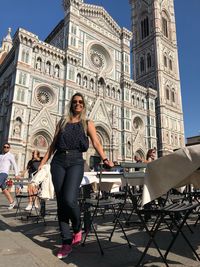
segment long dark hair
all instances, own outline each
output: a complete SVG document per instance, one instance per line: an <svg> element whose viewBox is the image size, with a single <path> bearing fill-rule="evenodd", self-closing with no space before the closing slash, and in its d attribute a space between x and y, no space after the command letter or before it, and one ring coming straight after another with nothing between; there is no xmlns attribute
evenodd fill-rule
<svg viewBox="0 0 200 267"><path fill-rule="evenodd" d="M157 151L153 148L154 149L149 149L146 156L146 160L148 160L151 156L152 152L155 151L155 152Z"/></svg>

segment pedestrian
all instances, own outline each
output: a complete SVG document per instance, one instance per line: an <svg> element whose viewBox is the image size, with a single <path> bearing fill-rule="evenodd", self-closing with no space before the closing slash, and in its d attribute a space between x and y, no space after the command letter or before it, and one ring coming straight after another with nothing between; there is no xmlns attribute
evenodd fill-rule
<svg viewBox="0 0 200 267"><path fill-rule="evenodd" d="M38 209L39 207L38 202L38 197L36 196L38 192L38 187L34 185L31 181L33 178L33 174L34 176L37 172L42 159L40 156L40 152L38 150L34 150L32 153L32 157L29 161L27 165L28 177L28 186L27 190L29 195L29 202L25 210L28 211L32 210L34 208Z"/></svg>
<svg viewBox="0 0 200 267"><path fill-rule="evenodd" d="M147 151L145 163L149 163L155 160L156 158L156 148L152 148ZM150 202L144 205L144 209L151 209L151 207L152 203L156 203L153 201L151 202ZM151 214L149 213L145 213L145 214L144 218L146 222L151 219Z"/></svg>
<svg viewBox="0 0 200 267"><path fill-rule="evenodd" d="M156 158L156 149L154 148L152 148L148 150L146 156L146 161L144 162L148 163L155 160Z"/></svg>
<svg viewBox="0 0 200 267"><path fill-rule="evenodd" d="M11 195L11 194L7 188L6 184L6 180L7 180L11 165L13 166L15 174L15 177L18 181L20 178L18 168L16 163L14 155L10 152L10 144L8 143L4 143L3 148L3 152L4 153L0 154L0 187L2 191L8 200L10 204L8 208L10 210L14 208L16 204L16 202Z"/></svg>
<svg viewBox="0 0 200 267"><path fill-rule="evenodd" d="M40 165L39 169L46 163L51 156L55 153L51 162L51 166L52 180L54 185L57 201L57 206L58 218L62 241L62 245L56 256L61 259L67 257L72 250L72 245L80 244L82 237L80 211L78 203L78 197L79 189L84 173L84 162L82 153L87 151L89 147L89 142L88 135L92 142L93 146L100 156L104 163L110 167L114 166L112 161L108 160L98 139L94 123L90 120L86 120L86 106L84 98L82 94L76 92L72 97L69 103L68 110L68 114L58 122L53 140ZM73 235L70 231L70 220L72 224Z"/></svg>

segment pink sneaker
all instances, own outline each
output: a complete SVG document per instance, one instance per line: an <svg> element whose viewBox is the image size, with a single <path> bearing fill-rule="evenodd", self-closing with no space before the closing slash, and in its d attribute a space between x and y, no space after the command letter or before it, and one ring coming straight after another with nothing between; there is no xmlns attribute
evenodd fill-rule
<svg viewBox="0 0 200 267"><path fill-rule="evenodd" d="M63 244L59 251L58 250L57 257L60 259L66 258L72 251L72 249L71 245L65 244Z"/></svg>
<svg viewBox="0 0 200 267"><path fill-rule="evenodd" d="M73 236L72 245L77 245L81 243L82 239L82 231L81 230L77 233L73 233Z"/></svg>

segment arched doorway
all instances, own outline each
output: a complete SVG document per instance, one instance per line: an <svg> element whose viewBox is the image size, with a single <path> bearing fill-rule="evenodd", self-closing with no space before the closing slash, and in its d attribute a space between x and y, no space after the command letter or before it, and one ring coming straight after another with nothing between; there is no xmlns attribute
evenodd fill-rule
<svg viewBox="0 0 200 267"><path fill-rule="evenodd" d="M110 158L111 153L110 142L111 139L108 132L101 126L96 126L97 135L100 142L103 147L104 151L106 155L106 156ZM96 170L98 169L98 166L101 161L101 159L96 151L93 148L91 143L90 146L87 157L90 168Z"/></svg>

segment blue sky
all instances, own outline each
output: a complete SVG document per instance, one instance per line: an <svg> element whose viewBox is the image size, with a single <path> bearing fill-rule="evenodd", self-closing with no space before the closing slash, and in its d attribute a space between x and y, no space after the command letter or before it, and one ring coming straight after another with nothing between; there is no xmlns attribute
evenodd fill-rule
<svg viewBox="0 0 200 267"><path fill-rule="evenodd" d="M179 53L179 61L182 95L183 109L184 113L185 135L187 137L200 135L200 87L199 82L200 74L199 69L200 55L199 51L200 41L199 16L200 4L200 0L190 0L188 5L188 0L174 0L175 4L175 9L177 28L177 33ZM39 36L42 41L63 17L64 12L62 6L62 0L11 0L9 1L1 1L0 24L0 41L7 33L8 26L12 28L12 34L14 34L18 27L23 28ZM129 29L131 24L130 19L130 11L129 0L122 0L118 1L114 0L85 0L84 2L91 4L95 4L103 6L107 11L116 21L121 27L125 27Z"/></svg>

